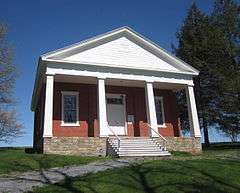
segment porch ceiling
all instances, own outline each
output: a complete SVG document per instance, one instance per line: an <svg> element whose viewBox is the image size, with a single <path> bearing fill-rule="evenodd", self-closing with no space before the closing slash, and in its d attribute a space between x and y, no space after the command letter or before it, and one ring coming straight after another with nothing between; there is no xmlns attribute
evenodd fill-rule
<svg viewBox="0 0 240 193"><path fill-rule="evenodd" d="M56 75L55 77L55 81L58 82L73 83L92 84L97 84L97 78L93 77L74 76L64 75ZM140 87L144 88L145 84L145 82L143 81L125 80L115 79L106 79L106 85L116 86L129 87ZM166 83L154 82L153 84L154 88L161 89L172 90L177 91L181 90L185 88L185 86L180 84Z"/></svg>
<svg viewBox="0 0 240 193"><path fill-rule="evenodd" d="M54 78L56 82L74 83L92 84L97 84L97 79L94 77L88 77L78 76L62 75L55 75L55 77Z"/></svg>

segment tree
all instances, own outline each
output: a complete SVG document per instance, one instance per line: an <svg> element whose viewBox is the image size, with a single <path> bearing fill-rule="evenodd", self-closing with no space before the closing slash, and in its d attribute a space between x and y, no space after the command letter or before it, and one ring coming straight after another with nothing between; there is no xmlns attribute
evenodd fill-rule
<svg viewBox="0 0 240 193"><path fill-rule="evenodd" d="M13 107L15 103L15 102L12 96L12 93L16 79L16 74L17 76L15 65L12 63L13 59L13 52L10 46L6 43L5 39L6 33L6 26L2 24L0 24L0 141L9 142L15 137L21 136L22 132L22 126L17 120L17 115Z"/></svg>
<svg viewBox="0 0 240 193"><path fill-rule="evenodd" d="M199 76L194 78L195 90L196 102L198 110L200 125L204 133L205 145L210 146L208 132L208 128L216 123L217 107L219 94L219 90L223 77L218 75L216 71L222 64L228 61L229 57L226 53L229 46L229 42L226 39L222 31L211 24L209 17L200 11L194 2L188 11L187 16L180 31L177 33L178 43L178 47L174 49L175 54L180 58L191 65L196 68L200 71ZM183 114L182 113L184 121L183 122L187 123L186 119L186 108L182 108L185 109ZM179 94L180 102L184 99L183 94Z"/></svg>
<svg viewBox="0 0 240 193"><path fill-rule="evenodd" d="M240 7L235 1L231 0L216 0L214 5L214 9L211 15L212 25L220 29L225 36L229 43L228 55L232 56L228 60L226 65L221 66L218 70L218 75L224 77L221 87L221 97L218 104L219 108L218 115L218 126L226 135L230 137L232 141L236 141L238 136L240 135Z"/></svg>

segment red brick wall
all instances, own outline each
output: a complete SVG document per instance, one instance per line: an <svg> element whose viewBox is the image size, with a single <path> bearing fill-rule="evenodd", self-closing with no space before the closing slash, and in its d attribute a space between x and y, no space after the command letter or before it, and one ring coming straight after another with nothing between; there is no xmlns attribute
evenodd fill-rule
<svg viewBox="0 0 240 193"><path fill-rule="evenodd" d="M72 136L85 137L92 136L99 137L99 131L97 117L97 89L96 85L64 83L54 82L54 103L53 126L53 136ZM122 87L110 86L106 86L106 93L111 93L126 94L126 116L130 114L135 116L134 124L128 124L128 136L139 136L143 137L148 135L147 121L145 99L145 93L144 88ZM168 90L155 90L155 95L159 96L163 96L165 114L166 128L159 128L159 132L164 136L179 136L179 128L177 112L175 95L172 91ZM61 126L61 91L79 91L79 116L80 126Z"/></svg>

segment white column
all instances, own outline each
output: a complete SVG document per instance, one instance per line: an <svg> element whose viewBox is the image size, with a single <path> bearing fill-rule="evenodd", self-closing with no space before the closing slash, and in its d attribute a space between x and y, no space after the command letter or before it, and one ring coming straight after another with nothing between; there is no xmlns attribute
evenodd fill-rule
<svg viewBox="0 0 240 193"><path fill-rule="evenodd" d="M146 82L145 89L146 105L147 114L148 122L151 126L157 133L151 130L151 133L152 137L158 137L157 132L158 134L158 129L156 113L155 102L154 98L153 83L151 82Z"/></svg>
<svg viewBox="0 0 240 193"><path fill-rule="evenodd" d="M52 133L53 119L53 104L54 80L54 76L52 75L47 75L46 78L46 87L45 100L45 104L44 121L44 126L43 137L52 137Z"/></svg>
<svg viewBox="0 0 240 193"><path fill-rule="evenodd" d="M198 115L196 105L194 93L194 89L193 86L188 85L186 88L186 96L188 108L188 112L189 120L191 135L193 137L201 137L201 134L199 124Z"/></svg>
<svg viewBox="0 0 240 193"><path fill-rule="evenodd" d="M100 133L100 137L108 137L109 131L107 124L107 119L106 102L105 85L105 79L101 78L99 78L98 81L98 115L99 125Z"/></svg>

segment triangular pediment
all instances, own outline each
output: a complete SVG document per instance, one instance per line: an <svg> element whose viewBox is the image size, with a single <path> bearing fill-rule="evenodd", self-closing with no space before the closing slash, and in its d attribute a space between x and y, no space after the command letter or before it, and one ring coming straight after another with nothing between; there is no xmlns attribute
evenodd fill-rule
<svg viewBox="0 0 240 193"><path fill-rule="evenodd" d="M73 55L68 57L64 58L64 60L75 62L91 63L94 64L104 65L104 64L116 66L118 65L121 66L141 68L151 68L155 69L159 68L159 69L172 71L177 71L178 69L169 64L160 58L156 56L150 52L144 49L135 43L131 41L125 37L122 37L117 39L101 45L95 47Z"/></svg>
<svg viewBox="0 0 240 193"><path fill-rule="evenodd" d="M153 70L171 72L189 73L198 74L197 70L175 57L168 53L164 50L159 47L155 44L144 38L140 35L133 31L128 28L121 28L108 33L73 45L62 49L57 50L47 54L43 55L44 58L58 61L91 65L117 67L138 69L149 70Z"/></svg>

